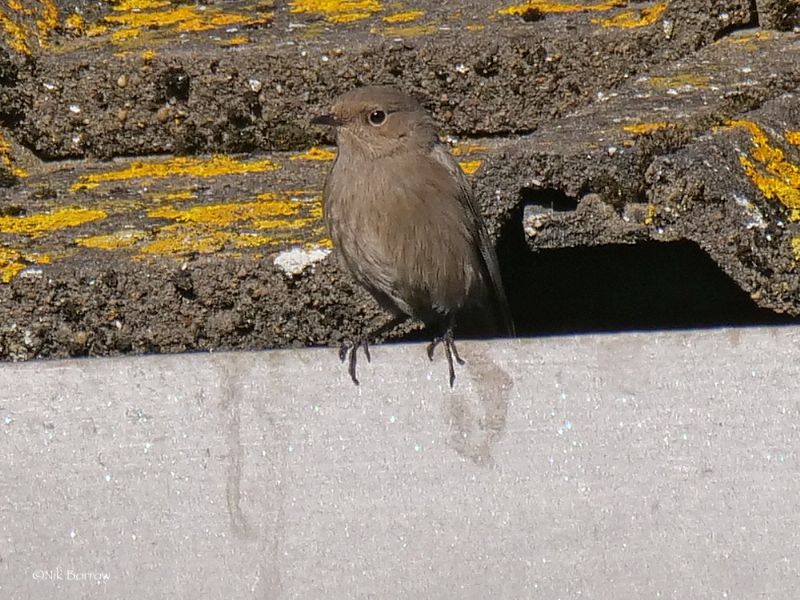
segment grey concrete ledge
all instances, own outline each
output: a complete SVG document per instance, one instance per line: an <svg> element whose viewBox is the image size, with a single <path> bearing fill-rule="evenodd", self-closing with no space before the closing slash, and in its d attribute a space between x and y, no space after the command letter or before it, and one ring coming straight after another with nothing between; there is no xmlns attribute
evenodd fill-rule
<svg viewBox="0 0 800 600"><path fill-rule="evenodd" d="M428 363L422 345L380 346L361 367L362 387L354 388L332 349L91 359L0 365L0 596L4 598L624 598L793 598L800 587L800 479L798 475L800 327L571 337L459 344L468 364L459 370L455 390L447 389L444 358Z"/></svg>

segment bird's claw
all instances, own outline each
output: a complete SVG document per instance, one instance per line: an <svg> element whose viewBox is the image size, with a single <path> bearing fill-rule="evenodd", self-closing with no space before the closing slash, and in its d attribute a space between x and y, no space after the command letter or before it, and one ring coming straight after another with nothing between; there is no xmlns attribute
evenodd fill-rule
<svg viewBox="0 0 800 600"><path fill-rule="evenodd" d="M454 387L455 375L455 371L453 361L453 357L459 365L464 365L465 361L459 356L453 337L452 329L448 329L444 335L434 338L427 348L427 353L429 360L433 361L433 355L436 347L440 344L444 344L445 353L448 363L450 388Z"/></svg>
<svg viewBox="0 0 800 600"><path fill-rule="evenodd" d="M341 345L339 351L339 357L341 362L345 362L349 357L348 372L355 385L360 384L356 374L357 362L357 352L359 348L363 348L364 354L368 362L371 362L371 358L367 336L363 336L351 345L346 342Z"/></svg>

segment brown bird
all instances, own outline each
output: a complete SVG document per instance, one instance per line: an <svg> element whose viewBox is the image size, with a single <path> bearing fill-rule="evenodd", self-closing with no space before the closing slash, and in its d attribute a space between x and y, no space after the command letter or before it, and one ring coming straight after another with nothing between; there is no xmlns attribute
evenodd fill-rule
<svg viewBox="0 0 800 600"><path fill-rule="evenodd" d="M355 384L359 383L356 375L357 350L361 346L370 361L368 338L380 336L410 318L422 321L435 336L426 350L431 361L437 344L444 344L451 388L455 379L453 356L461 364L452 333L459 319L482 319L496 332L513 335L514 329L500 275L497 258L473 196L470 184L458 164L439 139L433 121L414 98L390 86L356 88L338 97L329 113L312 119L313 123L335 127L338 152L325 184L324 217L334 244L346 268L393 318L378 330L363 336L349 348L349 373ZM348 346L343 346L339 354L343 361L347 358Z"/></svg>

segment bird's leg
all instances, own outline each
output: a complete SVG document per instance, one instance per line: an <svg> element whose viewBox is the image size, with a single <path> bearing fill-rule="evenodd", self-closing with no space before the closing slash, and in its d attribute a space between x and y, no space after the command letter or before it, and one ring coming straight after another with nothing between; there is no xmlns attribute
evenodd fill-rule
<svg viewBox="0 0 800 600"><path fill-rule="evenodd" d="M450 387L454 387L455 375L455 371L453 361L454 356L459 365L465 364L465 361L460 358L453 337L453 328L451 324L442 336L435 337L427 348L428 357L432 361L435 348L440 344L444 344L445 354L448 362Z"/></svg>
<svg viewBox="0 0 800 600"><path fill-rule="evenodd" d="M348 371L355 385L360 385L356 375L357 358L357 354L359 347L363 348L364 354L368 362L370 362L371 358L369 350L368 335L364 335L357 340L349 349L349 360ZM343 344L339 352L340 359L343 363L348 356L348 346Z"/></svg>
<svg viewBox="0 0 800 600"><path fill-rule="evenodd" d="M369 349L369 339L375 339L382 336L407 320L409 318L404 315L396 316L373 331L359 337L352 345L348 345L346 342L341 345L339 351L339 357L342 362L349 358L348 371L355 385L360 385L356 374L357 360L357 352L359 348L363 348L364 354L368 362L371 362L371 357Z"/></svg>

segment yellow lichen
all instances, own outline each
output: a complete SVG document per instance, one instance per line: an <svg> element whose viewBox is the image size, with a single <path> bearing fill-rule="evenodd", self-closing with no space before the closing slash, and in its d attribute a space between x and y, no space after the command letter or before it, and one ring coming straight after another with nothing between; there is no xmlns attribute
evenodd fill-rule
<svg viewBox="0 0 800 600"><path fill-rule="evenodd" d="M49 40L49 36L53 29L59 26L59 17L58 8L53 0L42 0L42 11L41 18L36 20L36 26L38 34L39 43L41 47L46 47Z"/></svg>
<svg viewBox="0 0 800 600"><path fill-rule="evenodd" d="M113 10L120 12L133 11L143 11L152 10L165 7L170 5L170 0L118 0L112 5Z"/></svg>
<svg viewBox="0 0 800 600"><path fill-rule="evenodd" d="M214 7L203 7L196 5L183 5L173 6L168 2L144 2L138 0L117 4L114 14L104 16L102 22L115 28L111 35L111 40L117 42L139 36L142 31L167 30L179 32L196 32L236 25L254 25L268 22L272 17L271 13L255 17L245 14L226 12ZM102 29L92 32L98 35L106 32Z"/></svg>
<svg viewBox="0 0 800 600"><path fill-rule="evenodd" d="M290 157L290 160L302 160L325 161L329 161L336 158L336 152L332 150L315 147L311 147L305 152Z"/></svg>
<svg viewBox="0 0 800 600"><path fill-rule="evenodd" d="M480 144L470 143L461 143L463 144L458 144L451 149L451 153L455 156L461 156L485 152L488 148L485 146Z"/></svg>
<svg viewBox="0 0 800 600"><path fill-rule="evenodd" d="M673 126L669 123L661 121L662 122L637 123L623 126L624 131L638 135L647 134Z"/></svg>
<svg viewBox="0 0 800 600"><path fill-rule="evenodd" d="M421 17L424 16L425 12L420 10L412 10L393 14L382 17L383 21L393 24L410 22L416 20Z"/></svg>
<svg viewBox="0 0 800 600"><path fill-rule="evenodd" d="M587 4L571 2L552 2L544 0L530 0L526 2L505 7L497 11L499 14L506 15L521 16L531 11L546 13L565 13L588 12L596 12L607 11L612 9L626 6L628 0L605 0L591 4Z"/></svg>
<svg viewBox="0 0 800 600"><path fill-rule="evenodd" d="M85 30L85 35L88 37L96 37L104 34L108 32L109 28L101 23L94 23L87 26Z"/></svg>
<svg viewBox="0 0 800 600"><path fill-rule="evenodd" d="M8 0L7 5L10 10L20 13L24 14L29 15L33 14L33 9L24 5L18 0Z"/></svg>
<svg viewBox="0 0 800 600"><path fill-rule="evenodd" d="M299 210L299 203L289 200L275 200L263 201L204 205L200 205L184 209L179 209L169 206L151 209L147 213L148 217L171 219L176 221L227 226L238 222L273 216L291 216L297 214Z"/></svg>
<svg viewBox="0 0 800 600"><path fill-rule="evenodd" d="M636 10L627 10L611 17L600 19L592 19L593 23L601 25L605 27L626 28L636 28L648 26L654 24L669 5L665 2L661 2L652 6Z"/></svg>
<svg viewBox="0 0 800 600"><path fill-rule="evenodd" d="M8 283L22 270L27 266L21 256L17 251L4 247L0 247L0 280L4 283Z"/></svg>
<svg viewBox="0 0 800 600"><path fill-rule="evenodd" d="M145 239L150 235L146 232L141 230L122 230L110 234L82 237L75 240L76 244L84 247L97 249L110 250L121 249L130 247Z"/></svg>
<svg viewBox="0 0 800 600"><path fill-rule="evenodd" d="M141 255L178 255L192 253L205 253L218 252L228 246L237 248L269 244L269 240L265 238L258 240L253 234L238 234L234 232L218 230L214 231L194 230L182 226L175 225L162 228L157 239L142 245L139 249Z"/></svg>
<svg viewBox="0 0 800 600"><path fill-rule="evenodd" d="M756 46L753 42L769 40L774 38L774 32L762 30L756 33L750 33L737 36L727 36L722 39L726 42L733 44L741 44L756 47Z"/></svg>
<svg viewBox="0 0 800 600"><path fill-rule="evenodd" d="M197 196L193 191L187 190L180 190L172 192L157 196L158 200L172 201L177 200L189 200L193 199Z"/></svg>
<svg viewBox="0 0 800 600"><path fill-rule="evenodd" d="M728 126L746 130L751 136L752 148L749 156L744 154L739 156L739 161L748 177L752 180L766 198L777 200L790 210L789 219L795 221L800 220L800 166L791 162L787 159L783 150L772 143L768 135L759 125L752 121L739 119L729 121Z"/></svg>
<svg viewBox="0 0 800 600"><path fill-rule="evenodd" d="M0 10L0 26L6 35L6 42L10 48L19 53L23 54L30 55L32 51L28 41L29 37L24 27L18 24L7 15L4 11Z"/></svg>
<svg viewBox="0 0 800 600"><path fill-rule="evenodd" d="M65 29L74 33L83 35L86 31L86 23L84 19L81 15L77 13L73 13L66 18L64 24Z"/></svg>
<svg viewBox="0 0 800 600"><path fill-rule="evenodd" d="M796 261L800 261L800 236L795 236L797 237L792 238L791 243L794 256Z"/></svg>
<svg viewBox="0 0 800 600"><path fill-rule="evenodd" d="M307 13L320 15L324 17L326 21L333 23L346 23L369 18L383 8L378 0L293 0L289 3L291 13Z"/></svg>
<svg viewBox="0 0 800 600"><path fill-rule="evenodd" d="M643 223L648 226L653 224L658 213L657 207L653 204L648 204L647 207L645 216L643 220Z"/></svg>
<svg viewBox="0 0 800 600"><path fill-rule="evenodd" d="M264 246L284 245L297 238L298 231L304 231L306 236L323 236L324 227L320 227L322 214L321 197L318 193L311 198L295 199L295 192L265 192L257 196L256 201L209 205L201 205L180 209L171 206L151 209L146 214L151 217L172 220L172 224L157 227L152 240L138 246L139 252L145 255L160 254L171 255L195 252L216 252L232 248L236 249ZM307 192L296 192L303 195Z"/></svg>
<svg viewBox="0 0 800 600"><path fill-rule="evenodd" d="M104 182L143 178L168 178L180 176L188 176L206 178L227 175L271 171L281 167L268 159L245 161L223 155L216 155L209 158L187 157L178 157L164 160L142 161L135 161L128 166L121 169L81 176L76 183L71 186L71 191L95 188Z"/></svg>
<svg viewBox="0 0 800 600"><path fill-rule="evenodd" d="M790 143L794 145L800 145L800 130L790 130L785 133L785 139Z"/></svg>
<svg viewBox="0 0 800 600"><path fill-rule="evenodd" d="M651 86L662 89L680 88L689 86L694 87L703 87L707 86L709 82L709 77L692 73L686 73L684 74L677 74L669 76L658 76L648 77L647 81Z"/></svg>
<svg viewBox="0 0 800 600"><path fill-rule="evenodd" d="M459 163L463 171L468 175L473 175L478 169L481 166L482 162L481 160L473 160L469 161L460 161Z"/></svg>
<svg viewBox="0 0 800 600"><path fill-rule="evenodd" d="M22 178L29 176L26 170L16 165L12 159L11 145L0 132L0 162L13 176Z"/></svg>
<svg viewBox="0 0 800 600"><path fill-rule="evenodd" d="M238 35L240 36L235 36L228 39L220 41L220 45L225 46L238 46L246 44L251 42L251 38L247 36L243 35Z"/></svg>
<svg viewBox="0 0 800 600"><path fill-rule="evenodd" d="M19 216L6 216L0 217L0 233L20 234L35 237L47 233L67 228L81 225L88 222L106 218L107 212L100 210L75 207L61 209L50 212Z"/></svg>
<svg viewBox="0 0 800 600"><path fill-rule="evenodd" d="M425 25L397 26L388 26L384 28L374 28L370 31L374 33L381 33L387 36L394 37L417 37L426 35L430 35L438 31L438 26L431 24Z"/></svg>

